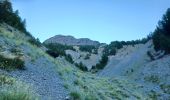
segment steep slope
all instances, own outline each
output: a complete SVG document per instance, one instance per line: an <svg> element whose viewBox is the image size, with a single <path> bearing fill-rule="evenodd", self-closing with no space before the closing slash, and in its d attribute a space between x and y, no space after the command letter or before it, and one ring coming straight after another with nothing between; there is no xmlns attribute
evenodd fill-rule
<svg viewBox="0 0 170 100"><path fill-rule="evenodd" d="M27 36L23 36L25 35L18 31L12 31L12 32L6 27L10 27L6 25L1 25L0 30L0 35L1 44L0 42L2 48L0 54L1 54L4 52L8 52L8 54L10 53L10 49L13 48L13 49L18 48L19 48L24 55L25 69L26 70L20 70L5 72L7 71L2 70L0 71L15 78L28 84L31 84L35 92L39 97L41 99L45 100L50 99L55 100L53 99L61 100L65 99L68 95L68 93L64 87L63 86L63 81L57 73L56 68L57 65L49 59L48 60L48 56L40 49L30 44L26 41ZM16 33L21 35L16 36Z"/></svg>
<svg viewBox="0 0 170 100"><path fill-rule="evenodd" d="M170 82L170 73L169 75L170 69L170 56L168 55L167 55L163 57L161 55L163 54L160 52L157 53L153 50L153 48L152 41L150 41L144 45L140 47L130 54L124 57L125 58L118 59L118 57L113 57L106 67L105 69L98 73L99 76L106 77L122 77L140 84L144 86L144 91L151 96L152 96L156 99L164 99L162 100L169 99L170 97ZM155 55L160 57L156 57L154 58L158 58L155 60L151 59L151 56L149 56L148 51L152 53L153 54L152 56L154 57L154 53L156 53L156 54Z"/></svg>
<svg viewBox="0 0 170 100"><path fill-rule="evenodd" d="M100 74L103 76L103 75L106 76L111 76L109 77L117 75L119 76L122 75L126 75L126 72L135 66L142 66L147 60L147 54L146 56L148 49L147 50L148 46L152 45L151 44L149 41L148 43L142 46L142 44L139 48L134 50L134 52L129 53L126 57L126 55L122 57L124 58L119 57L122 55L117 55L111 59L107 66L105 68ZM124 52L126 52L125 50ZM106 69L108 70L105 70Z"/></svg>
<svg viewBox="0 0 170 100"><path fill-rule="evenodd" d="M98 53L96 54L88 52L84 52L79 50L75 51L71 50L66 50L66 54L72 55L71 56L73 59L74 63L79 63L77 64L81 63L87 67L89 71L92 67L93 66L95 66L98 62L99 64L99 62L101 59L102 53ZM100 52L100 47L99 50Z"/></svg>
<svg viewBox="0 0 170 100"><path fill-rule="evenodd" d="M67 45L92 45L96 46L100 44L99 42L95 41L93 41L87 38L83 38L77 39L72 36L65 36L61 35L57 35L55 36L50 38L44 41L45 44L53 43L57 43Z"/></svg>

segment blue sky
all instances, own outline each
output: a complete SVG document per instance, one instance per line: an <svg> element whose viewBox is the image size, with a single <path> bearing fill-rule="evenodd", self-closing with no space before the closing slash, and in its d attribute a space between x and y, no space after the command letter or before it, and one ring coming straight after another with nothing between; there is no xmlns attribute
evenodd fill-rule
<svg viewBox="0 0 170 100"><path fill-rule="evenodd" d="M157 24L158 20L160 20L167 9L170 5L170 0L12 0L13 6L15 10L18 9L21 17L26 19L27 23L27 27L28 31L32 33L35 37L40 39L41 42L48 38L58 34L67 35L71 35L77 38L88 38L99 41L105 43L109 43L116 40L130 40L139 39L145 37L154 30Z"/></svg>

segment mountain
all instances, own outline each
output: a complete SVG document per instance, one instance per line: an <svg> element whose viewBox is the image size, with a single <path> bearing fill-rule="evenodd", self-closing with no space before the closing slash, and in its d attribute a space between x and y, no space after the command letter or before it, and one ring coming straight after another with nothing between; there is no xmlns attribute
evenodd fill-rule
<svg viewBox="0 0 170 100"><path fill-rule="evenodd" d="M96 46L100 44L98 41L94 41L87 38L83 38L77 39L72 36L57 35L55 36L50 38L44 41L45 44L52 43L57 43L67 45L91 45Z"/></svg>

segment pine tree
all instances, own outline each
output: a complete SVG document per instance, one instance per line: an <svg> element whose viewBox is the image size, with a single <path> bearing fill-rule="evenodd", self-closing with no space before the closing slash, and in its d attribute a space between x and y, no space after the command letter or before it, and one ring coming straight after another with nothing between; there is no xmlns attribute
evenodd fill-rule
<svg viewBox="0 0 170 100"><path fill-rule="evenodd" d="M170 53L170 9L169 7L165 15L164 14L162 20L158 22L158 25L153 34L153 41L155 50L165 50L166 53Z"/></svg>

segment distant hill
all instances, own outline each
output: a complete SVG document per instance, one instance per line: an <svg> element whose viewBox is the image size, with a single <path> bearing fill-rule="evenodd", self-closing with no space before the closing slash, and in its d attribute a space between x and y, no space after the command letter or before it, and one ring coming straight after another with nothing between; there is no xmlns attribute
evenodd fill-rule
<svg viewBox="0 0 170 100"><path fill-rule="evenodd" d="M57 43L62 44L66 45L64 44L69 45L91 45L96 46L100 44L98 41L94 41L87 38L83 38L77 39L75 37L71 36L57 35L55 35L55 36L48 39L44 41L45 44L52 43Z"/></svg>

